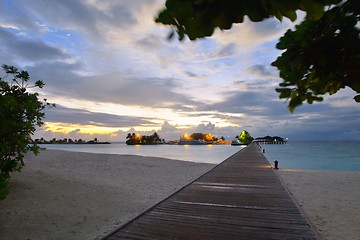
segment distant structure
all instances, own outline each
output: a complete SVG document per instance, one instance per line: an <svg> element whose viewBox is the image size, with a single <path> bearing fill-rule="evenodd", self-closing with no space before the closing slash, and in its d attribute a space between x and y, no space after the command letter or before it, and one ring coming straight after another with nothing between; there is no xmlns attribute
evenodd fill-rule
<svg viewBox="0 0 360 240"><path fill-rule="evenodd" d="M178 145L205 145L208 144L204 141L199 139L198 140L194 139L188 139L180 138L179 142L178 140Z"/></svg>
<svg viewBox="0 0 360 240"><path fill-rule="evenodd" d="M236 146L247 145L249 144L243 143L242 143L237 139L235 139L231 141L231 146Z"/></svg>
<svg viewBox="0 0 360 240"><path fill-rule="evenodd" d="M272 137L270 136L264 136L266 137L257 138L254 140L252 141L265 144L286 144L288 142L288 138L284 138L277 136Z"/></svg>

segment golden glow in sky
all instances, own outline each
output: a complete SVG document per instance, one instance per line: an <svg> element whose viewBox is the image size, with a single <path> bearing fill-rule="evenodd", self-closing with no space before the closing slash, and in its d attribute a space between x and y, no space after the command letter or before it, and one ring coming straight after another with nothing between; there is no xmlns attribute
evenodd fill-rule
<svg viewBox="0 0 360 240"><path fill-rule="evenodd" d="M166 121L180 129L185 129L203 122L212 122L218 127L239 126L226 118L216 117L217 112L182 112L167 108L155 108L139 106L128 106L120 104L96 102L74 99L65 99L59 96L50 98L63 107L79 109L85 110L94 113L105 113L120 116L128 116L137 117L141 119L145 119L153 123L148 125L130 125L126 127L116 127L98 126L98 124L86 124L86 125L55 122L45 122L45 130L53 132L69 133L79 129L82 134L107 134L111 135L118 131L127 131L131 128L134 128L138 131L146 131L159 130L162 124ZM237 117L241 117L241 114L223 113L226 116Z"/></svg>
<svg viewBox="0 0 360 240"><path fill-rule="evenodd" d="M0 55L12 65L29 72L32 81L42 80L46 83L39 96L58 106L45 112L44 126L36 130L36 137L49 139L66 137L87 139L96 137L100 140L124 141L129 131L147 135L157 132L167 140L179 139L186 131L189 135L195 132L210 133L230 140L245 129L254 136L275 135L300 139L313 139L314 135L319 139L359 139L359 104L353 102L351 89L344 89L322 103L303 106L293 114L289 113L286 102L279 100L275 89L281 81L278 70L270 65L281 53L276 47L279 38L296 23L286 20L269 19L262 22L253 22L246 20L226 31L215 31L212 37L194 41L167 40L169 28L154 22L154 18L164 6L164 0L152 1L145 0L131 1L48 1L44 4L34 4L30 1L21 1L21 5L12 0L1 2L0 15L1 40ZM12 16L28 16L23 18L16 18Z"/></svg>
<svg viewBox="0 0 360 240"><path fill-rule="evenodd" d="M101 134L112 135L117 131L122 130L118 128L106 127L105 127L90 125L70 124L58 122L45 122L45 126L44 127L46 131L51 131L51 132L67 134L78 130L78 133L85 134L93 135L96 134Z"/></svg>

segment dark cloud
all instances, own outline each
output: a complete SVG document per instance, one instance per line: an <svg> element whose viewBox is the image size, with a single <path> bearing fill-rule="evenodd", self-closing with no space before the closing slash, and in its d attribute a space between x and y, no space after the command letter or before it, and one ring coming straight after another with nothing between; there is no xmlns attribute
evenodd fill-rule
<svg viewBox="0 0 360 240"><path fill-rule="evenodd" d="M40 31L39 25L35 22L30 14L22 8L22 4L11 3L15 1L0 1L0 22L5 22L11 27L19 28L24 29L31 29L31 30L36 32Z"/></svg>
<svg viewBox="0 0 360 240"><path fill-rule="evenodd" d="M45 90L49 91L53 94L64 96L76 96L78 87L76 87L81 79L75 72L81 69L81 63L73 63L73 64L56 61L52 62L44 62L41 64L27 67L27 71L29 72L31 79L42 79L45 83ZM78 94L81 94L80 90ZM81 91L84 92L84 89Z"/></svg>
<svg viewBox="0 0 360 240"><path fill-rule="evenodd" d="M246 69L246 71L258 77L270 77L277 76L277 74L274 68L269 66L260 64L256 64Z"/></svg>
<svg viewBox="0 0 360 240"><path fill-rule="evenodd" d="M111 114L92 112L80 109L68 108L58 105L54 108L48 109L46 112L46 116L45 118L46 122L58 122L71 124L92 125L106 127L113 127L117 128L137 125L136 126L144 125L153 124L151 119L135 117L115 115Z"/></svg>
<svg viewBox="0 0 360 240"><path fill-rule="evenodd" d="M56 94L73 98L94 101L116 103L126 105L132 105L158 107L179 107L187 105L195 105L200 104L184 94L174 92L175 88L181 87L176 79L166 78L157 78L147 77L141 78L135 75L131 72L126 71L106 74L97 76L83 77L79 76L76 72L81 71L81 64L78 63L72 64L57 62L50 62L28 68L32 78L41 79L45 81L46 85L46 90Z"/></svg>
<svg viewBox="0 0 360 240"><path fill-rule="evenodd" d="M16 55L16 57L24 60L33 61L44 61L48 60L51 61L59 59L65 59L71 57L65 53L61 50L55 47L47 45L46 43L39 40L28 39L23 37L16 36L13 32L0 27L0 44L2 45L1 49L9 55Z"/></svg>
<svg viewBox="0 0 360 240"><path fill-rule="evenodd" d="M96 17L100 17L102 13L93 8L81 1L66 0L62 1L50 0L39 0L33 1L23 0L19 0L23 6L27 8L27 10L42 20L46 20L46 22L54 26L70 29L82 30L88 32L97 32L97 28Z"/></svg>
<svg viewBox="0 0 360 240"><path fill-rule="evenodd" d="M85 94L82 97L99 101L104 101L122 104L136 105L158 107L171 107L174 105L193 105L197 103L190 99L185 94L181 94L174 92L174 88L178 87L177 83L173 79L165 78L150 78L152 77L143 78L127 76L117 72L116 76L111 76L111 75L88 78L83 83L91 85L86 88L90 91ZM102 79L107 79L106 84L102 83Z"/></svg>
<svg viewBox="0 0 360 240"><path fill-rule="evenodd" d="M304 114L303 120L296 117L301 115L295 115L293 119L289 118L287 126L277 128L277 132L293 140L304 140L308 141L325 140L331 141L334 140L344 140L348 139L355 140L360 140L358 133L360 132L359 122L360 114L356 113L351 113L348 111L342 111L339 109L335 109L331 112L325 111L317 114L313 116ZM340 117L337 113L336 112L340 113Z"/></svg>
<svg viewBox="0 0 360 240"><path fill-rule="evenodd" d="M290 113L287 107L288 103L284 100L279 100L275 92L270 92L271 88L265 88L260 91L247 90L229 91L223 95L227 96L225 100L214 104L204 104L198 107L200 117L203 111L203 117L210 111L216 112L210 116L228 120L238 125L254 134L254 136L278 135L297 140L333 140L352 139L359 140L359 136L355 134L360 132L360 112L356 110L351 106L348 107L344 106L340 107L332 104L336 99L327 98L325 102L310 104L305 103L297 108L294 113ZM241 117L234 117L230 114L241 114Z"/></svg>
<svg viewBox="0 0 360 240"><path fill-rule="evenodd" d="M136 45L141 47L147 50L151 49L155 49L156 50L160 48L162 43L164 40L165 39L161 36L155 35L156 34L151 34L149 35L144 37L139 40L135 43Z"/></svg>
<svg viewBox="0 0 360 240"><path fill-rule="evenodd" d="M215 110L220 112L241 113L246 113L250 115L262 115L262 113L255 110L260 107L264 107L269 104L269 97L262 92L248 91L238 91L236 92L230 91L225 94L228 96L224 101L217 103L209 105L204 105L202 110ZM256 109L253 108L256 107Z"/></svg>
<svg viewBox="0 0 360 240"><path fill-rule="evenodd" d="M162 126L161 128L161 132L162 131L168 132L177 131L177 128L174 126L168 123L170 122L166 121L165 121Z"/></svg>
<svg viewBox="0 0 360 240"><path fill-rule="evenodd" d="M283 23L279 23L279 21L278 20L274 18L270 18L265 21L263 21L259 24L260 23L256 22L249 21L247 26L252 28L254 32L256 32L258 37L262 37L271 36L278 32L283 32L285 28L286 29L289 28L289 24L288 24L284 21Z"/></svg>
<svg viewBox="0 0 360 240"><path fill-rule="evenodd" d="M220 118L240 127L219 128L212 123L193 123L194 127L188 128L190 132L212 132L227 136L237 134L243 129L249 130L254 136L277 135L298 139L314 138L339 139L345 138L359 139L359 112L357 107L338 107L327 102L310 105L306 104L296 109L295 113L290 113L284 100L279 100L274 88L278 81L276 69L260 64L246 68L249 58L262 56L261 61L272 57L273 52L266 50L264 55L264 41L271 41L289 26L279 24L277 20L270 20L259 23L248 22L240 26L237 38L229 39L227 45L217 41L189 43L187 46L174 43L167 44L164 36L156 35L158 31L148 25L147 16L141 17L145 10L159 1L151 0L114 1L56 0L16 0L0 2L0 56L8 64L23 65L29 71L31 78L44 80L46 84L44 93L58 97L97 102L108 102L116 104L163 108L170 108L183 116L207 118ZM47 111L46 121L94 125L112 127L143 126L154 126L152 119L92 112L80 109L73 109L60 106ZM179 73L187 80L198 80L199 92L214 86L212 81L201 82L204 78L201 72L216 73L220 77L227 71L235 71L237 64L244 66L238 74L239 79L223 94L224 100L211 104L192 99L186 90L194 94L193 85L179 79ZM178 139L183 131L165 122L160 130L164 137L172 133L173 139ZM241 42L248 44L243 59L239 54ZM146 64L159 59L163 64L160 69L156 64ZM129 46L139 47L145 54L140 51L128 51ZM256 48L260 42L263 45L250 55L246 52ZM244 73L251 74L255 80L244 79ZM116 47L105 40L119 41ZM346 103L347 99L338 99L341 103ZM132 52L136 52L140 56L133 56ZM63 38L68 33L71 38ZM81 134L74 130L73 135ZM219 86L218 91L225 88Z"/></svg>
<svg viewBox="0 0 360 240"><path fill-rule="evenodd" d="M64 0L60 1L56 0L18 0L19 4L25 8L35 16L53 26L70 30L81 31L94 40L106 40L107 36L109 36L109 31L113 31L113 32L131 28L138 24L135 15L142 6L154 4L155 0L141 1L137 0L129 1L111 1L101 2L94 4L90 4L86 1L82 1Z"/></svg>
<svg viewBox="0 0 360 240"><path fill-rule="evenodd" d="M230 42L232 43L229 43L224 46L217 52L216 57L228 57L233 55L237 52L236 45L234 42Z"/></svg>
<svg viewBox="0 0 360 240"><path fill-rule="evenodd" d="M187 77L194 78L198 77L198 75L192 72L188 71L184 71L184 73Z"/></svg>
<svg viewBox="0 0 360 240"><path fill-rule="evenodd" d="M214 133L215 129L215 124L213 124L210 122L206 123L202 123L195 127L193 129L194 132L205 133Z"/></svg>

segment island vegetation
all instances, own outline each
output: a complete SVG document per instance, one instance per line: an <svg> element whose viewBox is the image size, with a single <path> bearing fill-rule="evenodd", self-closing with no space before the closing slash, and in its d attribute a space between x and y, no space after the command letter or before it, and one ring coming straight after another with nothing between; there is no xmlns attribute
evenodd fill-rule
<svg viewBox="0 0 360 240"><path fill-rule="evenodd" d="M246 145L247 145L251 143L254 139L249 133L248 131L244 130L243 130L240 135L240 136L235 137L237 138L237 140L241 143L239 144Z"/></svg>
<svg viewBox="0 0 360 240"><path fill-rule="evenodd" d="M212 143L218 140L218 138L217 138L213 135L209 133L193 133L189 136L186 134L183 135L184 138L189 139L197 140L201 140L208 143Z"/></svg>
<svg viewBox="0 0 360 240"><path fill-rule="evenodd" d="M195 144L195 143L200 144L230 144L230 142L226 141L224 137L222 137L218 138L213 135L210 133L192 133L191 135L185 134L179 139L181 140L176 140L166 141L165 139L161 139L159 135L155 132L155 133L149 136L137 134L135 133L129 133L126 137L126 144L129 145L145 145L168 144L177 144L182 145L179 143L184 142L186 142L186 145Z"/></svg>
<svg viewBox="0 0 360 240"><path fill-rule="evenodd" d="M127 137L125 138L127 139L126 142L127 145L152 145L161 144L165 142L165 140L160 138L160 137L156 132L151 135L148 136L144 135L142 136L138 134L132 133L128 133Z"/></svg>
<svg viewBox="0 0 360 240"><path fill-rule="evenodd" d="M195 145L212 144L216 144L216 143L218 140L215 136L209 133L192 133L191 135L185 134L183 135L177 143L177 144L182 145Z"/></svg>
<svg viewBox="0 0 360 240"><path fill-rule="evenodd" d="M92 140L87 141L82 139L76 139L74 140L70 138L58 139L54 138L48 141L43 138L39 138L41 139L36 139L31 143L40 144L110 144L110 142L102 142L97 140L99 139L95 138Z"/></svg>

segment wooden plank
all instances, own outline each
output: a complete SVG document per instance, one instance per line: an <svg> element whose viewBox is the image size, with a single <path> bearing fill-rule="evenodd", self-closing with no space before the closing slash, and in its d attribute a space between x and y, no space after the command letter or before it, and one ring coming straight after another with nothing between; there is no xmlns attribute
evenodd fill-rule
<svg viewBox="0 0 360 240"><path fill-rule="evenodd" d="M156 239L230 239L316 239L316 235L310 228L306 220L281 182L270 167L269 163L256 144L251 144L232 156L203 176L133 220L118 229L104 238L108 240L127 239L149 240Z"/></svg>

